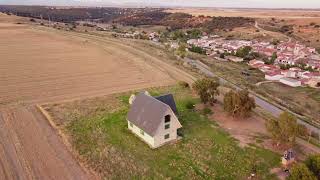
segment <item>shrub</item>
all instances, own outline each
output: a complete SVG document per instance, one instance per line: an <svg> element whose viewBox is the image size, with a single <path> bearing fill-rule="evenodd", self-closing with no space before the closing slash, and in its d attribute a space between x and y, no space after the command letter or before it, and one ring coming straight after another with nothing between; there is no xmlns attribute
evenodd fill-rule
<svg viewBox="0 0 320 180"><path fill-rule="evenodd" d="M202 112L204 115L209 115L213 114L212 110L209 108L207 107L203 109Z"/></svg>
<svg viewBox="0 0 320 180"><path fill-rule="evenodd" d="M190 86L187 82L183 81L181 81L178 83L180 87L187 88L191 87Z"/></svg>
<svg viewBox="0 0 320 180"><path fill-rule="evenodd" d="M316 180L316 178L312 173L307 167L305 164L301 163L299 164L297 164L293 166L290 172L290 176L286 179L289 180Z"/></svg>
<svg viewBox="0 0 320 180"><path fill-rule="evenodd" d="M305 163L308 168L315 176L320 178L320 154L316 154L318 155L312 155L307 158L305 162Z"/></svg>
<svg viewBox="0 0 320 180"><path fill-rule="evenodd" d="M187 101L185 105L186 109L191 110L193 110L195 106L195 103L194 102L190 100L191 101Z"/></svg>
<svg viewBox="0 0 320 180"><path fill-rule="evenodd" d="M191 50L189 51L196 53L205 55L206 54L206 50L200 47L192 45L192 47L188 49Z"/></svg>

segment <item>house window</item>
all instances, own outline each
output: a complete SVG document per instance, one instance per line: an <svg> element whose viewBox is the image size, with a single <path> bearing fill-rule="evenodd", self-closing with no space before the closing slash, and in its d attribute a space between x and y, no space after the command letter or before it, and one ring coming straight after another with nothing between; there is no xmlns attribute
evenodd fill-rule
<svg viewBox="0 0 320 180"><path fill-rule="evenodd" d="M171 120L171 116L170 115L166 115L165 118L165 123L169 123Z"/></svg>
<svg viewBox="0 0 320 180"><path fill-rule="evenodd" d="M130 121L130 126L133 127L133 125Z"/></svg>
<svg viewBox="0 0 320 180"><path fill-rule="evenodd" d="M169 129L170 128L170 124L166 124L165 127L165 129Z"/></svg>
<svg viewBox="0 0 320 180"><path fill-rule="evenodd" d="M140 134L143 135L144 135L144 131L142 130L140 130Z"/></svg>
<svg viewBox="0 0 320 180"><path fill-rule="evenodd" d="M164 137L164 139L169 139L170 135L168 134L167 133Z"/></svg>

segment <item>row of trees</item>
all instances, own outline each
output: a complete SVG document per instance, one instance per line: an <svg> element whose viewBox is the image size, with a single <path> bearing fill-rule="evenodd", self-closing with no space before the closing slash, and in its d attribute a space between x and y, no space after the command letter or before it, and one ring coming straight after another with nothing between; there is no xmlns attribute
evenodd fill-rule
<svg viewBox="0 0 320 180"><path fill-rule="evenodd" d="M256 106L255 104L255 100L251 97L249 96L249 92L246 90L236 91L230 90L224 97L224 110L230 114L230 115L240 117L248 117L252 111ZM210 103L208 104L213 105L216 101L215 96L220 94L218 88L220 84L218 79L216 79L204 78L197 81L193 84L193 88L197 93L200 97L201 101L205 104Z"/></svg>

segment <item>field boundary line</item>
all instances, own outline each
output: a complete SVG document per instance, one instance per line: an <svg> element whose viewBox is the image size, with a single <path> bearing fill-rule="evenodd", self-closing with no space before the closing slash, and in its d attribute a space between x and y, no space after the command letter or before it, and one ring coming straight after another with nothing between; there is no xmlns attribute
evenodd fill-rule
<svg viewBox="0 0 320 180"><path fill-rule="evenodd" d="M87 174L92 175L97 178L102 179L100 175L99 175L86 163L83 160L80 156L79 153L76 152L72 146L72 145L68 139L67 135L57 126L52 117L40 104L36 104L35 106L49 123L52 128L57 132L59 136L62 140L63 144L65 145L67 149L76 160L76 161L80 166Z"/></svg>

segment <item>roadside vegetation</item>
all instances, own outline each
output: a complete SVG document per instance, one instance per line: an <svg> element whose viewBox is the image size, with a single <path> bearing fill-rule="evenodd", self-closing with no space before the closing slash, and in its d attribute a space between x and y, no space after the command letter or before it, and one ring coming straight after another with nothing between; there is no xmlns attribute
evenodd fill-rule
<svg viewBox="0 0 320 180"><path fill-rule="evenodd" d="M270 168L277 166L280 160L279 155L254 145L244 148L239 147L237 141L219 127L215 122L208 119L206 114L215 113L207 110L199 111L194 109L194 105L200 103L199 99L193 96L191 90L182 81L178 86L159 88L153 88L148 91L153 95L158 95L166 93L173 93L175 98L179 114L179 119L183 126L183 139L174 144L166 145L158 149L152 150L143 142L127 130L127 125L126 116L129 108L128 99L131 93L126 93L109 96L104 99L108 99L94 108L88 104L90 100L86 100L86 106L93 108L90 112L98 111L98 113L88 113L79 115L79 108L83 110L81 112L86 112L81 102L77 102L78 106L72 104L65 104L50 106L46 108L54 116L58 112L65 115L60 118L61 128L69 135L73 146L80 155L81 159L85 161L105 178L109 179L118 178L131 178L138 179L152 177L163 179L165 178L182 179L206 179L210 178L221 179L236 179L249 177L253 170L256 172L258 177L262 179L276 179L269 173ZM114 106L111 111L109 102ZM70 121L63 121L63 119L73 119ZM92 103L97 102L97 100L92 100Z"/></svg>
<svg viewBox="0 0 320 180"><path fill-rule="evenodd" d="M309 155L305 161L301 163L296 164L292 167L290 176L286 179L291 180L316 180L320 179L320 154L315 154L317 155Z"/></svg>

